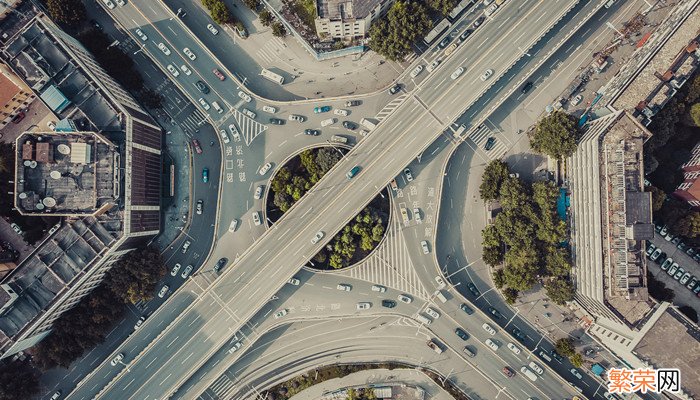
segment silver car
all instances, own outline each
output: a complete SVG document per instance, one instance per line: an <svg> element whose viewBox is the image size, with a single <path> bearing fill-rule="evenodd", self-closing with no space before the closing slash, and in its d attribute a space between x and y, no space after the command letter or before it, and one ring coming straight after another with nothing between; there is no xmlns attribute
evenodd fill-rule
<svg viewBox="0 0 700 400"><path fill-rule="evenodd" d="M480 76L481 81L485 81L489 79L493 74L494 71L492 69L488 69Z"/></svg>
<svg viewBox="0 0 700 400"><path fill-rule="evenodd" d="M189 276L193 269L193 267L192 265L188 265L184 270L181 275L182 278L185 279Z"/></svg>

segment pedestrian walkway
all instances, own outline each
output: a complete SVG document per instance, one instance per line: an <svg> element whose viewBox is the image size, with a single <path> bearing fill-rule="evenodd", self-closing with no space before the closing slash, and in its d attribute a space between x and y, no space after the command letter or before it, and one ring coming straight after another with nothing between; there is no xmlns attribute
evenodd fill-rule
<svg viewBox="0 0 700 400"><path fill-rule="evenodd" d="M381 121L385 119L392 114L394 110L400 106L405 100L408 96L408 93L403 93L387 104L375 117L377 120Z"/></svg>
<svg viewBox="0 0 700 400"><path fill-rule="evenodd" d="M427 300L430 296L421 283L410 258L403 235L403 227L399 218L392 218L385 239L374 252L362 263L341 273L352 278L363 280L396 289L401 291Z"/></svg>
<svg viewBox="0 0 700 400"><path fill-rule="evenodd" d="M493 131L487 126L483 124L474 131L469 134L468 139L472 141L476 147L476 149L480 155L485 156L487 159L492 160L500 158L504 156L508 150L507 145L501 138L497 137ZM492 137L495 139L495 144L491 150L486 150L485 147L487 140Z"/></svg>
<svg viewBox="0 0 700 400"><path fill-rule="evenodd" d="M235 391L237 386L225 373L218 377L209 388L210 391L213 392L216 397L220 399L228 399Z"/></svg>
<svg viewBox="0 0 700 400"><path fill-rule="evenodd" d="M265 62L265 63L274 65L276 60L280 58L282 53L285 51L285 47L284 43L280 38L274 37L263 45L256 53L256 56Z"/></svg>
<svg viewBox="0 0 700 400"><path fill-rule="evenodd" d="M188 133L192 134L199 130L202 125L206 123L206 115L196 107L191 113L191 114L184 118L180 123L184 130Z"/></svg>
<svg viewBox="0 0 700 400"><path fill-rule="evenodd" d="M259 123L245 115L239 111L234 109L233 114L239 131L242 135L247 146L249 146L256 137L267 129L266 125Z"/></svg>

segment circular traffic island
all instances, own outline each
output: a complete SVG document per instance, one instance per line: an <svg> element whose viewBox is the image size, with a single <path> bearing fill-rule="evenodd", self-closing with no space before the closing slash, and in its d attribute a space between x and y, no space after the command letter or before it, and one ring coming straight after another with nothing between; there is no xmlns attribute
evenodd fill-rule
<svg viewBox="0 0 700 400"><path fill-rule="evenodd" d="M390 204L388 193L378 195L316 254L309 263L309 267L321 270L331 270L344 268L357 263L370 254L383 238L388 225ZM266 213L267 217L273 224L325 175L341 158L341 154L347 153L347 149L330 147L319 147L305 150L288 160L285 165L278 169L270 182L269 192L267 196Z"/></svg>

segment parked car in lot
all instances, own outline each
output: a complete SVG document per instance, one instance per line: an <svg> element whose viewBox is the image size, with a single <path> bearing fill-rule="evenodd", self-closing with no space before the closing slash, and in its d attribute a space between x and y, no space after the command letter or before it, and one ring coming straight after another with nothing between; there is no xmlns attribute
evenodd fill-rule
<svg viewBox="0 0 700 400"><path fill-rule="evenodd" d="M459 327L455 329L455 334L460 338L465 341L469 339L470 336L461 328L459 328Z"/></svg>
<svg viewBox="0 0 700 400"><path fill-rule="evenodd" d="M697 284L698 282L698 278L694 276L692 276L689 280L688 284L686 286L689 290L693 290Z"/></svg>
<svg viewBox="0 0 700 400"><path fill-rule="evenodd" d="M396 302L391 300L385 300L387 299L383 300L382 301L382 306L386 308L393 308L396 306Z"/></svg>
<svg viewBox="0 0 700 400"><path fill-rule="evenodd" d="M673 259L669 257L661 264L660 268L664 271L668 270L668 269L673 263Z"/></svg>
<svg viewBox="0 0 700 400"><path fill-rule="evenodd" d="M252 99L250 95L242 91L238 91L237 96L243 100L248 103L252 101Z"/></svg>
<svg viewBox="0 0 700 400"><path fill-rule="evenodd" d="M675 276L674 275L680 266L678 264L674 262L669 268L667 271L667 274L671 276Z"/></svg>
<svg viewBox="0 0 700 400"><path fill-rule="evenodd" d="M255 119L257 115L256 113L246 108L243 108L241 111L242 113L252 119Z"/></svg>
<svg viewBox="0 0 700 400"><path fill-rule="evenodd" d="M258 211L254 211L252 214L253 221L255 226L259 226L262 224L259 212Z"/></svg>
<svg viewBox="0 0 700 400"><path fill-rule="evenodd" d="M408 304L412 302L412 298L409 296L405 294L401 294L398 296L398 300L404 303Z"/></svg>
<svg viewBox="0 0 700 400"><path fill-rule="evenodd" d="M22 229L14 222L10 224L10 225L14 232L21 236L23 233Z"/></svg>
<svg viewBox="0 0 700 400"><path fill-rule="evenodd" d="M691 275L689 272L687 272L683 274L679 280L679 282L681 285L685 285L690 279Z"/></svg>
<svg viewBox="0 0 700 400"><path fill-rule="evenodd" d="M180 263L176 263L171 270L171 276L176 276L181 267L181 265Z"/></svg>
<svg viewBox="0 0 700 400"><path fill-rule="evenodd" d="M169 286L167 285L163 285L163 286L160 290L158 294L159 299L160 298L164 298L166 294L167 294L169 290Z"/></svg>
<svg viewBox="0 0 700 400"><path fill-rule="evenodd" d="M188 265L184 270L181 275L182 278L185 279L189 276L193 269L193 267L192 265Z"/></svg>
<svg viewBox="0 0 700 400"><path fill-rule="evenodd" d="M652 261L656 261L658 259L662 252L660 248L658 248L651 254L650 258Z"/></svg>
<svg viewBox="0 0 700 400"><path fill-rule="evenodd" d="M318 106L313 109L313 112L317 114L319 113L323 113L328 112L332 109L331 108L330 106Z"/></svg>
<svg viewBox="0 0 700 400"><path fill-rule="evenodd" d="M277 118L269 118L269 122L270 124L279 125L284 125L285 123L285 121L281 119Z"/></svg>
<svg viewBox="0 0 700 400"><path fill-rule="evenodd" d="M347 101L345 104L346 107L350 107L359 106L361 103L361 101L355 100L349 100L351 101Z"/></svg>
<svg viewBox="0 0 700 400"><path fill-rule="evenodd" d="M467 39L473 32L473 29L467 29L461 34L460 35L458 41L460 43Z"/></svg>
<svg viewBox="0 0 700 400"><path fill-rule="evenodd" d="M294 121L302 123L307 119L303 116L294 114L290 114L288 118L290 121Z"/></svg>
<svg viewBox="0 0 700 400"><path fill-rule="evenodd" d="M681 267L679 267L675 274L673 276L675 280L679 280L685 274L685 270Z"/></svg>
<svg viewBox="0 0 700 400"><path fill-rule="evenodd" d="M228 261L228 259L226 258L222 258L218 260L213 269L216 273L217 272L221 271Z"/></svg>
<svg viewBox="0 0 700 400"><path fill-rule="evenodd" d="M436 319L440 317L440 314L436 311L429 307L426 307L425 312L427 314L433 318Z"/></svg>
<svg viewBox="0 0 700 400"><path fill-rule="evenodd" d="M265 113L266 112L273 114L276 113L277 110L278 109L272 106L266 105L262 107L262 109Z"/></svg>
<svg viewBox="0 0 700 400"><path fill-rule="evenodd" d="M414 78L418 76L423 70L423 65L418 65L418 66L414 68L410 74L411 77Z"/></svg>

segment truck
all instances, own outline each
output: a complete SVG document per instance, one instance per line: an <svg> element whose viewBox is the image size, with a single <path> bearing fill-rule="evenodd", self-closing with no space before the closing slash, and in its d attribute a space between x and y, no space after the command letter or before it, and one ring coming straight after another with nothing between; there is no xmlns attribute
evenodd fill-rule
<svg viewBox="0 0 700 400"><path fill-rule="evenodd" d="M444 352L444 351L442 348L435 339L432 339L427 341L427 346L437 353L440 354Z"/></svg>
<svg viewBox="0 0 700 400"><path fill-rule="evenodd" d="M329 139L333 142L346 144L348 141L348 139L346 137L338 135L334 135Z"/></svg>
<svg viewBox="0 0 700 400"><path fill-rule="evenodd" d="M372 121L368 119L364 118L362 118L360 122L360 124L364 126L370 130L370 131L376 128L377 124Z"/></svg>
<svg viewBox="0 0 700 400"><path fill-rule="evenodd" d="M529 367L523 366L520 370L522 374L529 378L533 382L537 380L537 375L528 368Z"/></svg>
<svg viewBox="0 0 700 400"><path fill-rule="evenodd" d="M447 298L444 295L441 290L437 290L434 292L434 296L439 299L442 303L446 303L447 302Z"/></svg>

